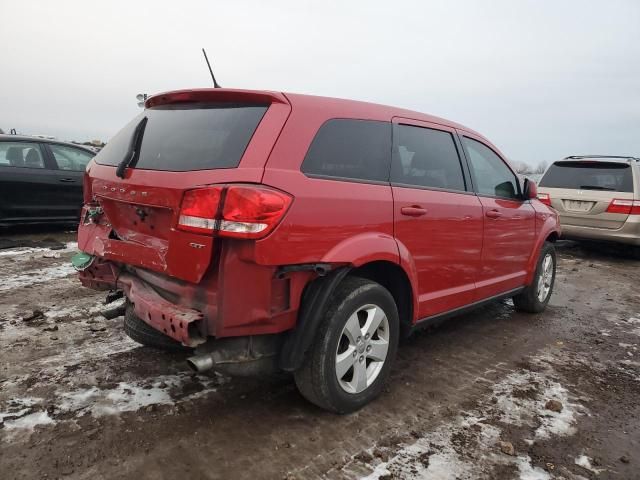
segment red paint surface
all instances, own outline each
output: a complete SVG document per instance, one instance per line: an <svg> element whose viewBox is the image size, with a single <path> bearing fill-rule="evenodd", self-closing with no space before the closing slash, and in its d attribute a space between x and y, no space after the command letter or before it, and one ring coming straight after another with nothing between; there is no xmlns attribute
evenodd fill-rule
<svg viewBox="0 0 640 480"><path fill-rule="evenodd" d="M164 93L147 100L147 107L167 103L215 101L267 101L272 103L248 146L238 168L187 172L169 172L128 169L124 180L115 176L116 168L90 163L89 178L93 204L102 206L104 214L94 223L82 220L79 232L79 249L100 257L115 272L125 267L128 275L123 285L132 301L141 305L140 317L161 331L168 327L161 313L197 323L200 334L219 337L282 332L295 326L303 288L316 275L309 272L289 273L285 279L274 278L278 266L319 262L358 267L373 261L384 261L400 266L411 283L414 315L413 321L456 308L530 283L539 249L549 234L560 232L556 213L537 200L515 201L444 191L312 178L301 173L300 166L317 129L330 118L349 118L391 121L395 117L404 117L452 132L461 130L497 149L478 134L449 121L396 108L351 101L300 95L220 89ZM292 195L291 205L276 229L260 240L232 239L178 230L176 226L184 191L206 185L233 183L264 184ZM83 283L98 288L109 284L102 262L82 274ZM191 341L186 327L169 335L188 345Z"/></svg>

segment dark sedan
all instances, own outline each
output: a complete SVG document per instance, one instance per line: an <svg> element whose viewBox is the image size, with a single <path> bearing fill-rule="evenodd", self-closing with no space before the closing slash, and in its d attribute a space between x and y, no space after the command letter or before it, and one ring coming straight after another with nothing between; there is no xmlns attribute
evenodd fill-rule
<svg viewBox="0 0 640 480"><path fill-rule="evenodd" d="M13 135L0 135L0 228L16 224L61 223L75 223L78 219L82 202L83 175L87 164L95 154L92 150L73 144L33 137Z"/></svg>

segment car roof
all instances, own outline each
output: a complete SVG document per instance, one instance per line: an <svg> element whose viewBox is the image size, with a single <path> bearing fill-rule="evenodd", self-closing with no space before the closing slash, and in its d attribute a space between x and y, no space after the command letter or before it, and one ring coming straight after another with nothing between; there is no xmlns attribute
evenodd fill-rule
<svg viewBox="0 0 640 480"><path fill-rule="evenodd" d="M56 140L33 136L23 135L4 134L0 134L0 142L9 141L27 141L32 142L53 144L64 145L79 148L91 153L96 154L93 150L84 145L75 144L75 143Z"/></svg>
<svg viewBox="0 0 640 480"><path fill-rule="evenodd" d="M338 98L309 95L304 94L284 93L285 96L291 101L292 105L314 108L335 108L341 111L352 110L355 115L360 114L360 115L367 114L392 118L399 117L433 123L470 132L479 135L478 133L458 123L439 117L407 109L369 102Z"/></svg>
<svg viewBox="0 0 640 480"><path fill-rule="evenodd" d="M446 119L411 110L373 103L337 98L273 91L218 88L203 88L201 89L189 89L170 91L156 94L149 97L145 102L145 108L151 108L155 106L185 103L225 102L242 103L274 103L287 104L298 110L306 110L323 111L327 114L327 118L348 118L390 121L395 117L425 122L459 130L463 134L467 133L480 139L497 153L515 170L506 156L489 140L481 134L469 128Z"/></svg>
<svg viewBox="0 0 640 480"><path fill-rule="evenodd" d="M188 102L222 101L226 102L231 101L237 102L248 101L276 103L286 103L298 108L305 108L322 109L326 111L334 111L339 115L347 112L355 117L360 116L375 118L385 118L389 120L394 117L402 117L420 121L429 122L465 131L478 136L484 139L485 137L469 128L446 119L406 109L374 103L346 99L285 92L219 88L201 88L170 91L152 95L144 102L147 108L165 104Z"/></svg>

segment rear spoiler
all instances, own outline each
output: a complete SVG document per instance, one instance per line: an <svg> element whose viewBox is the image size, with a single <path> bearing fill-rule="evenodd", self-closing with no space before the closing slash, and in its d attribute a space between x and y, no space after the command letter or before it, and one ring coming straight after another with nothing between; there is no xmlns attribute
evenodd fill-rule
<svg viewBox="0 0 640 480"><path fill-rule="evenodd" d="M563 160L575 160L590 159L597 160L601 159L620 160L625 160L632 161L634 160L640 162L640 158L628 156L603 155L602 155L575 155L569 156L564 158Z"/></svg>
<svg viewBox="0 0 640 480"><path fill-rule="evenodd" d="M215 88L203 89L179 90L166 92L157 94L150 97L145 101L145 108L149 108L162 105L210 102L235 103L247 103L268 104L277 103L290 105L288 99L280 92Z"/></svg>

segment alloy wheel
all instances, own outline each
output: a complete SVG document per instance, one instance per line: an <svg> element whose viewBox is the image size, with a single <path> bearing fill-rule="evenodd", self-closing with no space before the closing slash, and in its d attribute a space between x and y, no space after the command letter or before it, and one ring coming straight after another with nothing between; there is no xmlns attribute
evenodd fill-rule
<svg viewBox="0 0 640 480"><path fill-rule="evenodd" d="M537 286L537 297L540 302L544 302L547 298L550 292L552 285L553 281L554 267L554 261L552 255L549 253L547 253L543 260Z"/></svg>
<svg viewBox="0 0 640 480"><path fill-rule="evenodd" d="M386 360L389 347L389 321L383 309L376 305L369 304L358 308L348 319L340 336L336 353L335 366L336 376L341 387L344 391L354 394L361 393L373 383L380 373Z"/></svg>

